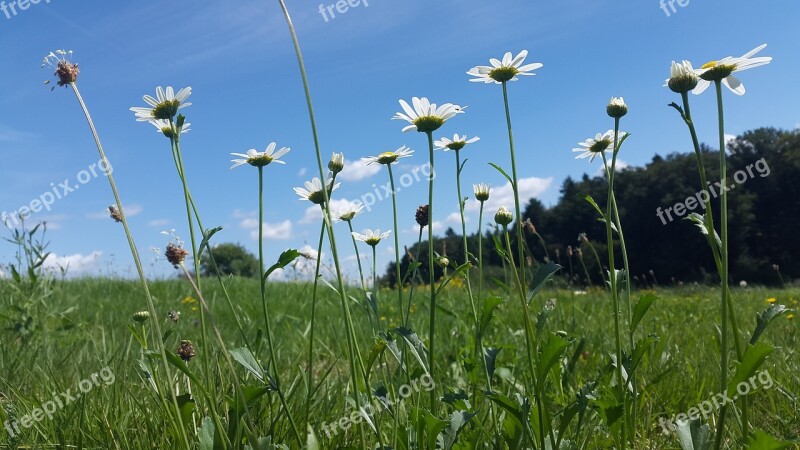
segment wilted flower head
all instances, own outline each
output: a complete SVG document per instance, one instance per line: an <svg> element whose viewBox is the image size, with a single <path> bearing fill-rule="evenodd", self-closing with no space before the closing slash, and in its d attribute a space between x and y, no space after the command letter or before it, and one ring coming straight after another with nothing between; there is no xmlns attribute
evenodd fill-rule
<svg viewBox="0 0 800 450"><path fill-rule="evenodd" d="M329 170L334 174L340 173L344 168L344 157L343 153L333 153L329 162L328 165Z"/></svg>
<svg viewBox="0 0 800 450"><path fill-rule="evenodd" d="M404 113L398 113L391 119L408 121L409 125L402 129L403 132L415 130L419 132L430 133L438 129L448 120L456 115L464 112L461 106L449 103L443 104L437 107L437 104L431 102L425 97L421 98L413 97L412 102L413 108L404 100L399 101Z"/></svg>
<svg viewBox="0 0 800 450"><path fill-rule="evenodd" d="M685 93L690 91L697 87L699 79L690 61L684 60L680 63L672 61L670 72L670 78L666 82L665 86L668 86L674 93Z"/></svg>
<svg viewBox="0 0 800 450"><path fill-rule="evenodd" d="M141 311L134 313L132 316L133 320L138 323L143 323L149 319L151 314L147 311Z"/></svg>
<svg viewBox="0 0 800 450"><path fill-rule="evenodd" d="M364 207L363 203L357 202L359 203L349 205L344 208L336 210L334 213L334 219L345 222L349 222L363 211Z"/></svg>
<svg viewBox="0 0 800 450"><path fill-rule="evenodd" d="M612 97L606 109L609 116L613 118L620 118L626 115L628 111L628 107L624 101L623 97Z"/></svg>
<svg viewBox="0 0 800 450"><path fill-rule="evenodd" d="M169 311L167 315L168 319L174 323L176 323L179 321L181 314L179 311L176 311L172 310L174 311Z"/></svg>
<svg viewBox="0 0 800 450"><path fill-rule="evenodd" d="M356 232L352 232L352 235L356 240L364 242L369 245L373 247L377 246L382 240L388 237L391 233L391 231L381 232L380 229L373 230L369 229L366 229L363 234Z"/></svg>
<svg viewBox="0 0 800 450"><path fill-rule="evenodd" d="M429 205L420 205L417 209L415 213L415 220L418 225L422 228L428 226L429 222Z"/></svg>
<svg viewBox="0 0 800 450"><path fill-rule="evenodd" d="M156 89L156 99L149 95L144 95L143 99L150 107L132 107L129 109L135 113L137 121L150 121L156 119L170 120L175 118L179 110L192 105L185 100L191 95L191 87L182 88L176 95L171 85L165 89L159 85Z"/></svg>
<svg viewBox="0 0 800 450"><path fill-rule="evenodd" d="M537 231L533 223L530 218L526 218L524 222L523 221L523 226L528 233L533 234L537 234Z"/></svg>
<svg viewBox="0 0 800 450"><path fill-rule="evenodd" d="M604 152L612 152L614 149L614 130L609 130L604 133L597 133L594 138L590 138L578 144L580 147L572 149L572 151L580 154L575 158L577 159L590 158L590 163L596 157ZM621 142L628 134L624 132L619 132L618 139Z"/></svg>
<svg viewBox="0 0 800 450"><path fill-rule="evenodd" d="M177 355L184 361L188 363L192 359L194 358L196 354L194 346L192 342L188 340L182 340L177 350Z"/></svg>
<svg viewBox="0 0 800 450"><path fill-rule="evenodd" d="M186 123L183 115L179 115L178 120L174 123L166 119L153 119L148 122L155 127L156 131L171 139L191 131L191 123Z"/></svg>
<svg viewBox="0 0 800 450"><path fill-rule="evenodd" d="M399 159L409 157L415 152L406 146L403 146L396 150L384 152L374 157L370 157L362 158L362 162L366 165L380 164L385 165L389 165L395 162Z"/></svg>
<svg viewBox="0 0 800 450"><path fill-rule="evenodd" d="M483 202L487 201L490 196L490 186L484 183L481 183L473 185L473 189L475 197L478 201Z"/></svg>
<svg viewBox="0 0 800 450"><path fill-rule="evenodd" d="M325 200L325 194L323 190L322 182L317 176L310 181L305 181L305 188L297 187L294 188L295 193L299 196L301 200L308 200L315 204L320 205L324 204ZM327 190L328 196L340 186L340 182L333 185L332 174L329 174L325 182Z"/></svg>
<svg viewBox="0 0 800 450"><path fill-rule="evenodd" d="M510 224L513 220L513 215L505 206L501 206L495 215L495 222L500 225L505 227Z"/></svg>
<svg viewBox="0 0 800 450"><path fill-rule="evenodd" d="M500 84L510 81L516 81L518 75L534 76L533 71L542 67L542 63L534 63L521 66L528 54L528 50L522 50L516 57L512 57L512 52L507 52L501 61L494 58L490 59L491 66L475 66L466 73L476 78L470 79L471 82L479 82Z"/></svg>
<svg viewBox="0 0 800 450"><path fill-rule="evenodd" d="M119 223L123 221L122 215L115 205L111 205L108 207L109 215L115 222Z"/></svg>
<svg viewBox="0 0 800 450"><path fill-rule="evenodd" d="M177 244L173 243L169 243L166 248L165 255L168 261L176 268L183 263L186 257L189 253Z"/></svg>
<svg viewBox="0 0 800 450"><path fill-rule="evenodd" d="M696 94L700 94L706 90L712 82L721 81L730 90L735 94L740 96L745 94L745 89L740 80L732 74L771 63L772 57L753 57L759 52L765 48L768 44L762 44L739 58L729 56L717 61L712 61L703 65L700 69L694 70L700 79L697 86L692 93Z"/></svg>
<svg viewBox="0 0 800 450"><path fill-rule="evenodd" d="M257 150L253 149L248 150L246 154L236 153L231 153L231 155L241 157L238 159L231 160L234 164L231 169L247 164L256 167L264 167L272 163L281 164L285 164L285 162L279 159L290 151L290 149L284 146L276 151L277 144L275 142L271 142L263 152L258 152Z"/></svg>
<svg viewBox="0 0 800 450"><path fill-rule="evenodd" d="M55 52L51 52L44 58L42 67L49 66L55 69L54 75L58 80L57 84L60 88L76 82L80 71L79 72L78 64L71 62L73 51L57 50ZM49 80L44 83L49 84Z"/></svg>
<svg viewBox="0 0 800 450"><path fill-rule="evenodd" d="M471 144L480 140L480 138L476 136L468 140L466 135L460 136L456 133L451 140L447 138L442 138L434 143L436 149L441 149L445 151L452 150L458 151L465 147L466 145Z"/></svg>

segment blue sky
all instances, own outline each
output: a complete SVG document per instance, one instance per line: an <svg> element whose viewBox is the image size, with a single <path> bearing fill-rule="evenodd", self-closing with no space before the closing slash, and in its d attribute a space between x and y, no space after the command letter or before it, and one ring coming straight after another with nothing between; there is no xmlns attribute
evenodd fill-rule
<svg viewBox="0 0 800 450"><path fill-rule="evenodd" d="M461 152L468 159L463 178L465 192L471 195L471 183L490 182L496 190L491 206L511 202L502 193L503 179L487 163L510 167L500 86L469 83L466 71L508 51L530 50L528 61L545 64L536 74L509 85L520 175L525 193L552 205L565 177L596 173L600 166L572 159L574 144L612 126L603 109L611 96L624 96L631 109L622 126L633 134L620 157L630 165L643 165L655 155L689 150L688 134L674 111L665 105L678 98L662 85L672 59L690 59L697 65L729 55L739 56L762 43L770 44L762 54L775 58L771 65L741 74L748 91L744 98L726 94L727 133L734 134L761 126L796 128L800 122L800 96L795 84L800 66L797 2L690 1L667 16L657 0L533 2L529 0L494 2L466 0L371 0L325 21L318 2L288 0L306 58L325 159L334 151L343 152L351 168L335 198L354 201L387 181L386 170L370 170L356 164L359 159L406 145L418 151L395 168L398 177L427 161L426 141L421 133L401 133L403 123L389 120L399 109L398 100L417 96L469 106L466 113L449 121L436 136L477 135L482 140ZM4 70L0 72L0 149L2 153L0 211L12 212L65 180L82 176L89 181L29 220L49 222L53 263L71 263L74 274L129 273L131 260L121 229L102 213L113 200L105 176L87 177L99 157L72 92L42 86L52 73L40 67L42 57L53 49L72 49L81 69L79 85L98 127L131 219L135 237L152 275L163 276L173 271L165 261L153 262L152 247L163 248L169 239L160 232L171 229L188 240L181 192L166 140L149 125L135 122L130 106L143 106L141 95L153 94L156 86L193 87L192 106L184 110L193 129L182 141L190 184L207 226L224 226L217 242L239 242L256 251L257 173L249 166L230 171L230 153L265 148L270 141L292 148L283 165L266 167L268 237L265 248L271 260L284 249L316 245L320 224L291 190L318 173L303 92L290 38L277 1L195 2L43 0L0 16ZM436 222L458 229L453 153L437 153ZM424 178L399 192L401 245L415 242L414 209L428 199ZM714 96L709 92L692 100L703 142L715 142ZM355 227L391 229L391 202L386 199L355 220ZM353 251L343 224L338 227L343 257L352 262ZM392 259L393 247L390 241L379 247L379 271ZM8 243L0 247L0 262L9 262L14 249ZM469 210L469 231L477 229L477 211Z"/></svg>

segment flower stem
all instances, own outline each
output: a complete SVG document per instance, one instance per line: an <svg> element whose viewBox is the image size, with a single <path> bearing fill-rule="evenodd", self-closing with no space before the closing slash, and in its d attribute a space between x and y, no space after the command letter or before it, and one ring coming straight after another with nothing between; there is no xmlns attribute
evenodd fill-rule
<svg viewBox="0 0 800 450"><path fill-rule="evenodd" d="M153 320L155 335L159 338L155 340L157 344L154 349L161 357L166 379L171 380L172 378L170 367L166 354L166 349L159 336L163 336L152 297L143 268L140 257L126 218L119 193L111 171L108 171L107 176L115 201L137 271L141 283L144 291L149 311ZM112 167L106 156L97 131L87 107L75 82L70 84L82 109L96 144L99 153L105 167ZM168 395L172 400L175 411L176 423L172 424L178 429L178 433L185 448L190 449L191 445L185 430L181 414L181 410L177 402L177 398L172 395ZM169 390L161 393L162 403Z"/></svg>
<svg viewBox="0 0 800 450"><path fill-rule="evenodd" d="M512 169L513 188L515 206L516 220L516 228L518 251L519 267L521 279L521 283L524 291L526 286L526 272L524 252L525 247L524 242L525 238L522 231L522 212L520 206L519 189L517 172L515 151L508 98L507 86L507 82L502 83L506 117L509 139L510 153Z"/></svg>
<svg viewBox="0 0 800 450"><path fill-rule="evenodd" d="M317 251L317 256L312 295L311 326L310 324L309 344L307 370L307 381L308 385L306 403L306 425L310 420L312 396L314 391L313 378L313 355L315 328L316 307L318 296L318 288L321 266L321 258L322 250L325 234L325 226L323 222L321 226L320 235Z"/></svg>
<svg viewBox="0 0 800 450"><path fill-rule="evenodd" d="M266 292L265 264L263 250L263 212L264 208L263 199L263 166L258 166L259 186L259 226L258 230L259 262L259 267L260 291L269 351L270 355L270 360L273 367L273 372L272 376L274 381L275 387L283 408L288 418L294 435L299 444L303 442L292 414L284 397L280 383L279 367L274 348L274 337L272 331Z"/></svg>
<svg viewBox="0 0 800 450"><path fill-rule="evenodd" d="M715 80L719 122L720 182L722 186L720 200L721 243L720 250L721 270L720 274L722 286L721 295L721 343L720 392L726 392L728 381L728 308L729 287L728 280L729 269L728 246L728 224L727 177L727 167L724 131L724 113L721 80ZM715 449L719 450L722 445L728 406L724 404L720 409L715 442Z"/></svg>
<svg viewBox="0 0 800 450"><path fill-rule="evenodd" d="M434 375L435 335L436 297L434 254L433 227L433 207L434 185L434 149L432 132L427 132L429 148L429 153L430 173L429 177L428 228L428 262L430 293L429 345L429 369L434 380L438 378ZM435 415L435 389L431 389L430 396L430 407L431 413Z"/></svg>
<svg viewBox="0 0 800 450"><path fill-rule="evenodd" d="M390 182L392 193L393 218L394 222L394 240L396 261L395 262L397 290L398 294L398 313L402 322L403 317L403 294L402 290L403 286L403 281L401 275L399 240L398 218L397 209L397 194L392 169L392 165L388 163L387 167L389 174Z"/></svg>
<svg viewBox="0 0 800 450"><path fill-rule="evenodd" d="M322 189L325 205L323 219L326 226L337 276L337 285L346 325L347 333L350 373L357 410L361 410L361 397L359 393L360 387L358 371L356 364L356 359L360 359L360 355L356 353L355 333L353 328L347 295L338 256L335 235L333 230L329 199L329 193L327 189ZM321 179L325 180L325 173L316 122L308 79L302 54L296 32L284 0L278 0L288 26L297 58L304 89L314 143L318 169ZM365 437L363 423L359 422L358 426L361 442L365 443Z"/></svg>

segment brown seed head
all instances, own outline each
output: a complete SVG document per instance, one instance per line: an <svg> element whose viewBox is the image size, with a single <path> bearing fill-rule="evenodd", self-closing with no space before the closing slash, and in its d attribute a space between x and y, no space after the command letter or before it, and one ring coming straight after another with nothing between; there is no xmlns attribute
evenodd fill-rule
<svg viewBox="0 0 800 450"><path fill-rule="evenodd" d="M109 214L112 219L117 223L123 222L122 221L122 216L119 210L113 205L112 205L108 207Z"/></svg>
<svg viewBox="0 0 800 450"><path fill-rule="evenodd" d="M173 243L169 243L167 247L165 255L167 259L173 266L177 268L181 264L182 264L188 254L188 252L179 246Z"/></svg>
<svg viewBox="0 0 800 450"><path fill-rule="evenodd" d="M191 341L187 340L182 340L179 347L178 346L177 352L178 356L183 360L188 363L191 359L195 357L196 353L195 349Z"/></svg>
<svg viewBox="0 0 800 450"><path fill-rule="evenodd" d="M429 205L420 205L416 211L415 215L415 219L420 228L423 228L429 224Z"/></svg>

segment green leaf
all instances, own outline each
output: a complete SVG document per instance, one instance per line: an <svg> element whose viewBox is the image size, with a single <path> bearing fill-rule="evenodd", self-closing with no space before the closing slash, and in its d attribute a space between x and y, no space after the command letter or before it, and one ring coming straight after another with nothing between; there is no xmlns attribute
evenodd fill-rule
<svg viewBox="0 0 800 450"><path fill-rule="evenodd" d="M499 166L493 163L489 163L489 165L496 169L499 172L505 177L507 181L511 184L512 188L514 187L514 183L511 177Z"/></svg>
<svg viewBox="0 0 800 450"><path fill-rule="evenodd" d="M701 422L699 418L688 421L677 420L677 432L680 445L682 450L706 450L710 448L712 443L711 434L709 427Z"/></svg>
<svg viewBox="0 0 800 450"><path fill-rule="evenodd" d="M537 370L537 380L540 387L544 385L546 376L552 367L559 361L563 354L570 344L570 342L556 334L551 334L543 344L540 353Z"/></svg>
<svg viewBox="0 0 800 450"><path fill-rule="evenodd" d="M307 445L306 450L320 450L320 445L311 426L312 425L308 425L307 436Z"/></svg>
<svg viewBox="0 0 800 450"><path fill-rule="evenodd" d="M206 229L203 233L203 239L199 247L199 253L197 254L202 254L205 248L210 245L210 240L213 236L215 234L224 228L220 226L221 227L217 227L210 229Z"/></svg>
<svg viewBox="0 0 800 450"><path fill-rule="evenodd" d="M479 326L479 330L478 335L483 337L487 328L493 317L496 308L503 303L503 299L498 296L495 296L484 299L480 317Z"/></svg>
<svg viewBox="0 0 800 450"><path fill-rule="evenodd" d="M731 398L736 392L737 386L741 383L748 381L751 377L755 375L759 368L770 354L774 351L773 347L764 343L758 343L754 344L748 344L741 361L737 365L735 375L730 379L727 390L727 395Z"/></svg>
<svg viewBox="0 0 800 450"><path fill-rule="evenodd" d="M522 407L514 403L510 398L498 393L493 393L487 396L491 401L510 414L523 429L527 429L529 422L530 402L526 399L524 399Z"/></svg>
<svg viewBox="0 0 800 450"><path fill-rule="evenodd" d="M426 373L430 373L423 356L427 352L423 342L419 338L417 334L413 330L403 327L399 327L392 330L394 332L400 335L415 358Z"/></svg>
<svg viewBox="0 0 800 450"><path fill-rule="evenodd" d="M230 351L231 357L261 382L265 383L264 371L252 353L248 348L238 348Z"/></svg>
<svg viewBox="0 0 800 450"><path fill-rule="evenodd" d="M658 298L656 294L650 293L641 296L639 300L635 306L632 320L630 324L630 331L633 332L637 329L639 323L644 317L652 305Z"/></svg>
<svg viewBox="0 0 800 450"><path fill-rule="evenodd" d="M655 334L651 334L637 341L634 351L631 364L630 372L632 372L637 368L643 357L652 346L654 344L660 340L659 336Z"/></svg>
<svg viewBox="0 0 800 450"><path fill-rule="evenodd" d="M495 369L495 364L498 354L501 352L502 348L496 348L490 347L488 348L484 348L483 351L484 360L489 377L493 377Z"/></svg>
<svg viewBox="0 0 800 450"><path fill-rule="evenodd" d="M587 202L594 207L594 208L600 215L603 219L604 221L605 215L601 209L595 201L591 196L591 195L586 194L583 198Z"/></svg>
<svg viewBox="0 0 800 450"><path fill-rule="evenodd" d="M176 399L182 420L185 425L191 423L191 418L196 406L195 400L192 398L191 394L182 394L184 395L177 396Z"/></svg>
<svg viewBox="0 0 800 450"><path fill-rule="evenodd" d="M472 266L472 262L466 262L455 269L455 271L441 284L437 290L437 294L440 292L454 279L461 276L469 270Z"/></svg>
<svg viewBox="0 0 800 450"><path fill-rule="evenodd" d="M215 426L212 419L209 417L202 418L201 427L197 431L197 438L198 450L214 450L214 444Z"/></svg>
<svg viewBox="0 0 800 450"><path fill-rule="evenodd" d="M367 372L367 378L369 378L374 364L377 359L386 349L388 345L386 341L383 337L378 337L375 341L371 350L370 354L368 358L366 370Z"/></svg>
<svg viewBox="0 0 800 450"><path fill-rule="evenodd" d="M774 304L769 307L763 312L757 315L757 324L749 344L755 344L771 322L776 318L790 311L784 305Z"/></svg>
<svg viewBox="0 0 800 450"><path fill-rule="evenodd" d="M533 278L530 285L532 288L528 295L528 302L530 302L539 292L547 281L551 279L556 272L562 268L562 266L551 261L541 266Z"/></svg>
<svg viewBox="0 0 800 450"><path fill-rule="evenodd" d="M451 450L458 438L458 436L461 431L476 414L466 411L455 411L449 416L448 424L443 433L444 450Z"/></svg>
<svg viewBox="0 0 800 450"><path fill-rule="evenodd" d="M278 258L278 262L273 265L269 268L267 270L263 276L265 280L275 271L279 269L283 269L290 264L295 260L302 255L298 250L294 249L290 249L283 252Z"/></svg>
<svg viewBox="0 0 800 450"><path fill-rule="evenodd" d="M796 444L778 440L770 435L760 430L756 430L754 434L751 438L748 445L747 450L781 450L789 448Z"/></svg>

